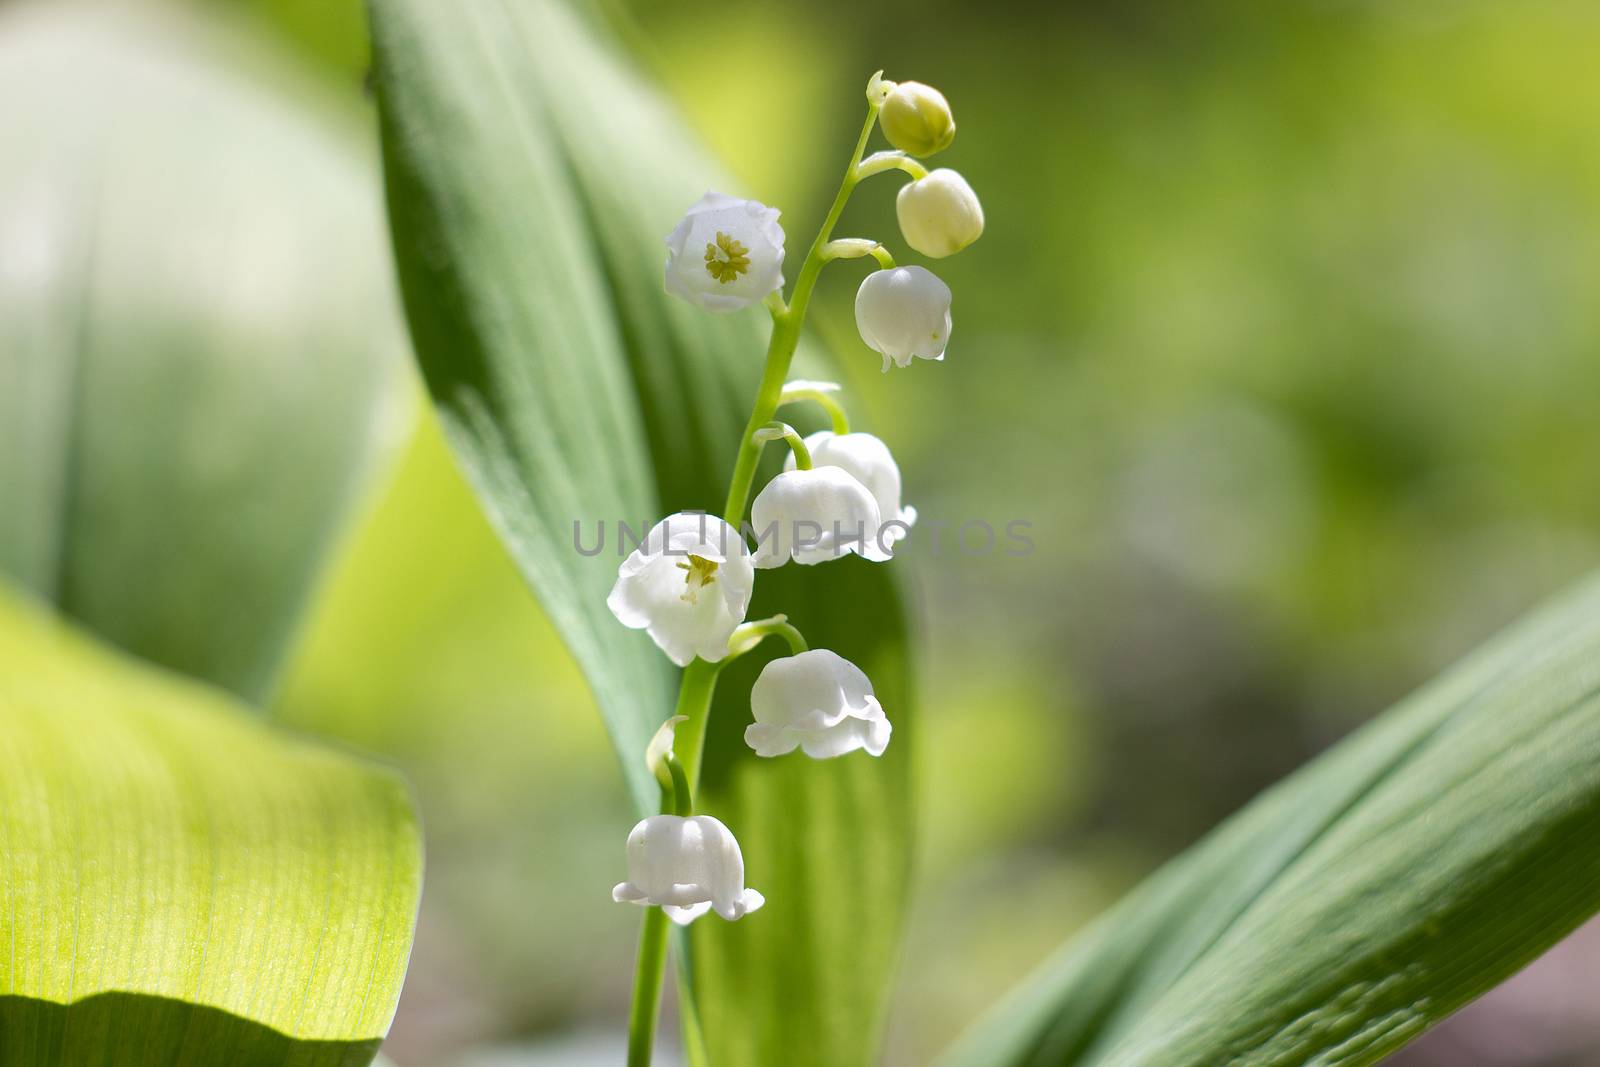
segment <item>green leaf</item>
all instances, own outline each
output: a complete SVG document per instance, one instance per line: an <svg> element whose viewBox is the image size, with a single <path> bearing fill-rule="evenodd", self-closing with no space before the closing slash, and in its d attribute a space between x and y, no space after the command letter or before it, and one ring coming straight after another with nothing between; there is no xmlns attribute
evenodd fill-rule
<svg viewBox="0 0 1600 1067"><path fill-rule="evenodd" d="M593 546L595 521L624 519L638 532L669 511L719 508L760 372L769 322L758 310L717 317L664 295L662 238L707 187L730 188L677 115L560 2L371 0L371 10L391 223L415 350L456 452L495 524L592 682L640 811L655 810L659 794L641 759L648 738L671 711L677 674L643 634L622 629L603 603L620 562L611 525L603 553L585 558L573 549L573 523L583 522L585 548ZM909 750L916 730L907 679L903 607L888 568L847 561L761 573L752 615L785 610L816 644L832 648L867 669L896 726L886 758L758 761L741 742L755 655L724 673L713 715L698 807L724 819L741 840L750 882L768 897L766 909L737 924L698 922L692 929L691 973L711 1062L848 1066L874 1062L902 926L911 836ZM789 216L789 244L802 247L815 220ZM856 132L845 128L836 147L842 167Z"/></svg>
<svg viewBox="0 0 1600 1067"><path fill-rule="evenodd" d="M18 1067L268 1065L351 1067L370 1062L392 1019L409 952L422 875L419 830L407 788L392 773L276 733L218 691L123 657L0 589L0 716L0 947L0 1062Z"/></svg>
<svg viewBox="0 0 1600 1067"><path fill-rule="evenodd" d="M259 700L267 693L324 552L396 420L404 345L369 162L348 149L368 139L358 130L311 120L284 97L305 89L230 33L177 21L178 15L67 5L0 12L0 97L15 104L0 110L0 502L0 570L125 649Z"/></svg>
<svg viewBox="0 0 1600 1067"><path fill-rule="evenodd" d="M1222 1063L1242 1067L1311 1063L1350 1067L1374 1062L1522 967L1600 908L1600 579L1594 579L1516 625L1430 685L1255 801L1112 910L975 1028L943 1062L944 1067L1189 1067Z"/></svg>

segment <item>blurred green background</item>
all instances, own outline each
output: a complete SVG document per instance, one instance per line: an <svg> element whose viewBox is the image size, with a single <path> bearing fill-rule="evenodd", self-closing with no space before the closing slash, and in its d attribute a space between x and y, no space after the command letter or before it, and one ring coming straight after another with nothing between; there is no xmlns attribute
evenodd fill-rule
<svg viewBox="0 0 1600 1067"><path fill-rule="evenodd" d="M825 277L815 321L848 366L851 402L894 448L923 523L909 547L920 615L922 834L917 900L887 1060L920 1065L1052 948L1155 864L1539 599L1600 562L1600 78L1600 8L1574 0L1239 3L704 3L612 0L601 15L678 100L748 193L780 208L793 245L809 237L833 193L872 70L938 85L953 103L960 134L939 163L960 169L985 201L989 228L978 246L935 267L956 293L949 360L881 377L852 322L853 266ZM385 755L418 787L428 831L428 885L416 952L388 1054L399 1066L610 1062L628 991L638 915L609 902L629 813L611 751L583 683L464 487L423 404L417 422L324 576L273 709L283 722ZM1600 1064L1600 1009L1575 991L1600 982L1600 946L1589 930L1398 1058L1413 1064ZM256 76L346 142L378 198L361 10L352 0L176 0L257 39L298 70ZM1027 557L959 552L953 531L971 519L1029 522L1037 550ZM897 242L891 179L862 187L840 232Z"/></svg>

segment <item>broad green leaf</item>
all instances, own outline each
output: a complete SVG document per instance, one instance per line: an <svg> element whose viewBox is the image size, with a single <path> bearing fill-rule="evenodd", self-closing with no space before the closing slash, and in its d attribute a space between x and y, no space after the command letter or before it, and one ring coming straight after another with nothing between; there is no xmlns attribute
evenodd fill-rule
<svg viewBox="0 0 1600 1067"><path fill-rule="evenodd" d="M1375 1062L1527 963L1600 908L1600 579L1593 579L1515 626L1427 687L1255 801L1106 915L961 1041L943 1067L1191 1067L1223 1063L1243 1067L1312 1063L1348 1067Z"/></svg>
<svg viewBox="0 0 1600 1067"><path fill-rule="evenodd" d="M408 957L422 874L419 829L406 786L389 772L273 731L219 691L127 658L70 628L0 586L0 839L0 1020L0 1062L17 1067L268 1065L352 1067L370 1062L392 1019Z"/></svg>
<svg viewBox="0 0 1600 1067"><path fill-rule="evenodd" d="M180 14L67 4L0 11L0 179L0 570L125 649L258 700L266 694L321 558L398 409L403 346L371 162L348 148L366 138L303 116L289 98L297 83L228 33L176 21Z"/></svg>
<svg viewBox="0 0 1600 1067"><path fill-rule="evenodd" d="M768 320L757 310L717 317L668 298L661 287L662 238L707 187L730 188L677 115L557 0L480 0L444 5L421 0L375 0L370 4L391 221L414 347L456 452L495 524L592 682L640 811L655 809L658 790L641 763L645 744L670 711L677 675L643 634L622 629L603 604L619 562L612 524L602 554L586 558L573 549L573 523L583 522L585 547L594 545L594 522L624 519L637 531L671 510L719 508L761 367ZM896 726L886 758L758 761L741 743L756 656L727 671L718 690L698 807L724 819L741 839L750 880L770 902L762 912L736 924L698 922L692 930L691 971L711 1062L850 1066L873 1062L901 930L911 835L909 753L915 729L907 682L903 609L889 569L849 561L760 574L754 615L783 609L812 638L868 670ZM784 219L793 251L821 220L789 212ZM841 129L837 148L842 162L855 132Z"/></svg>

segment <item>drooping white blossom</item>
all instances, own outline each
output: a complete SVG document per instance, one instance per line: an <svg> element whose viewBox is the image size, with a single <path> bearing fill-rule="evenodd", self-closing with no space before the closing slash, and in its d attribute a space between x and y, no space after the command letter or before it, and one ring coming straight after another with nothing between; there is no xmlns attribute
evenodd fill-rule
<svg viewBox="0 0 1600 1067"><path fill-rule="evenodd" d="M757 201L741 199L709 191L690 210L666 239L665 286L668 292L714 312L732 311L758 302L783 285L784 233L778 222L780 212Z"/></svg>
<svg viewBox="0 0 1600 1067"><path fill-rule="evenodd" d="M628 880L613 887L614 901L660 906L674 922L685 925L711 910L730 922L758 909L766 902L760 893L744 886L744 865L739 845L730 830L714 817L703 815L684 817L662 814L643 819L631 830L626 847Z"/></svg>
<svg viewBox="0 0 1600 1067"><path fill-rule="evenodd" d="M799 748L812 758L827 759L861 749L876 757L883 754L890 739L891 726L874 694L870 680L858 667L829 650L816 649L768 662L754 684L750 697L755 721L745 730L746 743L760 756L775 757Z"/></svg>
<svg viewBox="0 0 1600 1067"><path fill-rule="evenodd" d="M899 468L886 444L873 434L861 432L839 434L829 431L820 431L806 437L804 441L815 467L838 467L851 475L871 492L876 500L883 525L883 538L886 544L891 544L907 535L917 516L915 507L901 505L902 480ZM785 469L795 470L796 463L791 453Z"/></svg>
<svg viewBox="0 0 1600 1067"><path fill-rule="evenodd" d="M751 510L751 527L758 544L751 558L757 568L774 568L791 560L808 565L836 559L853 552L878 563L891 557L889 541L883 537L881 512L871 491L847 471L834 465L806 470L789 470L776 475L755 498Z"/></svg>
<svg viewBox="0 0 1600 1067"><path fill-rule="evenodd" d="M633 629L644 629L673 662L684 667L696 656L715 663L726 655L726 644L734 629L744 620L753 588L754 572L747 546L736 530L717 517L685 511L662 520L650 530L644 542L623 561L607 603L620 622Z"/></svg>
<svg viewBox="0 0 1600 1067"><path fill-rule="evenodd" d="M901 187L896 200L897 215L903 238L915 251L932 258L941 258L954 254L977 240L984 231L984 213L976 195L965 179L953 169L941 168Z"/></svg>
<svg viewBox="0 0 1600 1067"><path fill-rule="evenodd" d="M896 148L912 156L925 157L943 150L952 143L956 132L955 123L948 101L938 90L919 82L908 81L895 84L884 97L879 116L879 124L887 140Z"/></svg>
<svg viewBox="0 0 1600 1067"><path fill-rule="evenodd" d="M863 281L858 291L855 308L858 330L865 344L883 355L883 370L887 371L891 363L900 367L907 367L913 358L943 360L951 331L951 290L938 277L919 265L871 272Z"/></svg>

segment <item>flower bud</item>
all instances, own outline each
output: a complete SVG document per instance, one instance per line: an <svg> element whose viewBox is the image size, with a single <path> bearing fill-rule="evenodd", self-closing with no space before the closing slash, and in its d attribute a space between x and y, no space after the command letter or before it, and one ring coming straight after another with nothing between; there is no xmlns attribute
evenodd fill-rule
<svg viewBox="0 0 1600 1067"><path fill-rule="evenodd" d="M647 746L645 757L646 766L663 787L669 789L673 788L673 782L667 762L668 755L672 753L675 740L675 731L677 724L689 720L685 715L674 715L666 720L658 729Z"/></svg>
<svg viewBox="0 0 1600 1067"><path fill-rule="evenodd" d="M830 650L816 649L769 661L752 687L751 702L755 722L746 729L745 741L761 757L776 757L800 748L812 759L828 759L864 748L872 757L884 754L892 729L864 671Z"/></svg>
<svg viewBox="0 0 1600 1067"><path fill-rule="evenodd" d="M939 278L919 265L876 271L868 275L859 288L855 307L858 330L865 344L883 355L883 368L886 372L891 362L903 368L914 358L942 360L952 327L950 290Z"/></svg>
<svg viewBox="0 0 1600 1067"><path fill-rule="evenodd" d="M954 119L947 100L938 90L918 82L902 82L895 85L886 96L879 114L880 127L887 140L895 147L915 157L926 157L943 150L952 143L956 130Z"/></svg>
<svg viewBox="0 0 1600 1067"><path fill-rule="evenodd" d="M897 215L902 234L909 245L918 252L932 258L943 258L961 250L977 240L984 231L984 214L977 197L965 179L953 170L942 168L903 186L897 197Z"/></svg>

